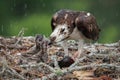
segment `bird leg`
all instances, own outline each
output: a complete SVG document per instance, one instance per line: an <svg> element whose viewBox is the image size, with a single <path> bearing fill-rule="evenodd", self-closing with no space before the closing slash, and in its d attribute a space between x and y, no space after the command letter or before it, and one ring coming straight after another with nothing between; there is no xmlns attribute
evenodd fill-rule
<svg viewBox="0 0 120 80"><path fill-rule="evenodd" d="M65 56L69 56L68 47L67 40L66 40L62 42L62 46L64 50Z"/></svg>
<svg viewBox="0 0 120 80"><path fill-rule="evenodd" d="M75 60L78 60L82 55L83 57L83 52L84 40L79 40L78 43L78 51L74 53L73 57L71 57Z"/></svg>
<svg viewBox="0 0 120 80"><path fill-rule="evenodd" d="M84 40L79 40L78 45L78 58L80 58L80 57L83 53Z"/></svg>

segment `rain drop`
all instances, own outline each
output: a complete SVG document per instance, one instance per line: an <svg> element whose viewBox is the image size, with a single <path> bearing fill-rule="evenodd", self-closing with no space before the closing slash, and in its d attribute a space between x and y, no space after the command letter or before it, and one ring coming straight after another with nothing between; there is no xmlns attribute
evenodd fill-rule
<svg viewBox="0 0 120 80"><path fill-rule="evenodd" d="M24 16L27 16L27 11L26 11L28 6L26 2L24 5L24 8L25 12Z"/></svg>
<svg viewBox="0 0 120 80"><path fill-rule="evenodd" d="M24 7L24 9L27 9L27 4L25 4Z"/></svg>
<svg viewBox="0 0 120 80"><path fill-rule="evenodd" d="M42 7L45 7L47 5L44 3L43 2Z"/></svg>
<svg viewBox="0 0 120 80"><path fill-rule="evenodd" d="M1 32L5 31L4 30L4 26L2 24L1 26Z"/></svg>

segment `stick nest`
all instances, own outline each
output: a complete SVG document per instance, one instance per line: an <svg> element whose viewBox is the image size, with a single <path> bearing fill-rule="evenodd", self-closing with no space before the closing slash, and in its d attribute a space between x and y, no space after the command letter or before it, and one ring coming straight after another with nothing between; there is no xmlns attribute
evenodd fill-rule
<svg viewBox="0 0 120 80"><path fill-rule="evenodd" d="M97 43L93 44L86 44L84 47L84 55L83 55L76 61L70 66L65 68L60 68L58 64L58 61L62 59L64 56L63 50L61 46L57 45L55 45L49 46L48 43L49 43L49 39L42 35L38 35L35 37L30 37L32 36L26 37L12 37L6 38L4 37L0 37L0 79L3 80L11 80L15 79L26 80L38 80L64 80L102 80L114 80L112 79L119 80L120 78L120 41L116 42L117 43L105 44L101 44ZM69 46L69 52L71 55L71 57L75 57L75 53L77 50L77 42L75 41L70 41L68 42Z"/></svg>

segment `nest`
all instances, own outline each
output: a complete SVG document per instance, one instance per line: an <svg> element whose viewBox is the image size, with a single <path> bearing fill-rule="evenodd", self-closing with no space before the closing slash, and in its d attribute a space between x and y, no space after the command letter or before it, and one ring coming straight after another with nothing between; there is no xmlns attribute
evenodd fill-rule
<svg viewBox="0 0 120 80"><path fill-rule="evenodd" d="M42 80L72 80L111 80L116 79L116 80L120 79L120 41L116 42L117 43L105 44L97 44L99 43L91 44L86 44L83 49L84 49L84 55L82 56L78 59L71 65L67 67L59 67L58 61L64 58L64 53L62 47L58 45L54 45L50 46L48 45L49 41L49 39L42 35L38 35L35 37L30 37L32 36L26 37L22 37L24 36L18 37L11 37L7 38L3 37L0 37L0 79L3 80L7 80L7 79L11 80L15 79L28 80L33 80L37 79ZM68 42L69 46L69 52L71 55L71 57L75 57L75 53L77 50L77 46L76 48L77 42L75 41L71 41L73 42Z"/></svg>

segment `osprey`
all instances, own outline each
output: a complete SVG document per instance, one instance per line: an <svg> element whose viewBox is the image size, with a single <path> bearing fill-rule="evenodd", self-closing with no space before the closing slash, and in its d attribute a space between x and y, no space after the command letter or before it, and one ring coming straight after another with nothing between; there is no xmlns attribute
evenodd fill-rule
<svg viewBox="0 0 120 80"><path fill-rule="evenodd" d="M68 47L66 41L70 39L77 40L79 41L78 47L79 55L81 54L82 49L84 41L84 40L88 39L89 40L96 40L98 39L100 30L98 26L95 18L91 13L82 11L75 11L64 9L65 10L61 10L55 13L52 18L51 21L51 27L53 32L51 33L50 38L51 42L54 43L61 42L62 40L63 44L63 45L65 53L67 53L68 56Z"/></svg>

